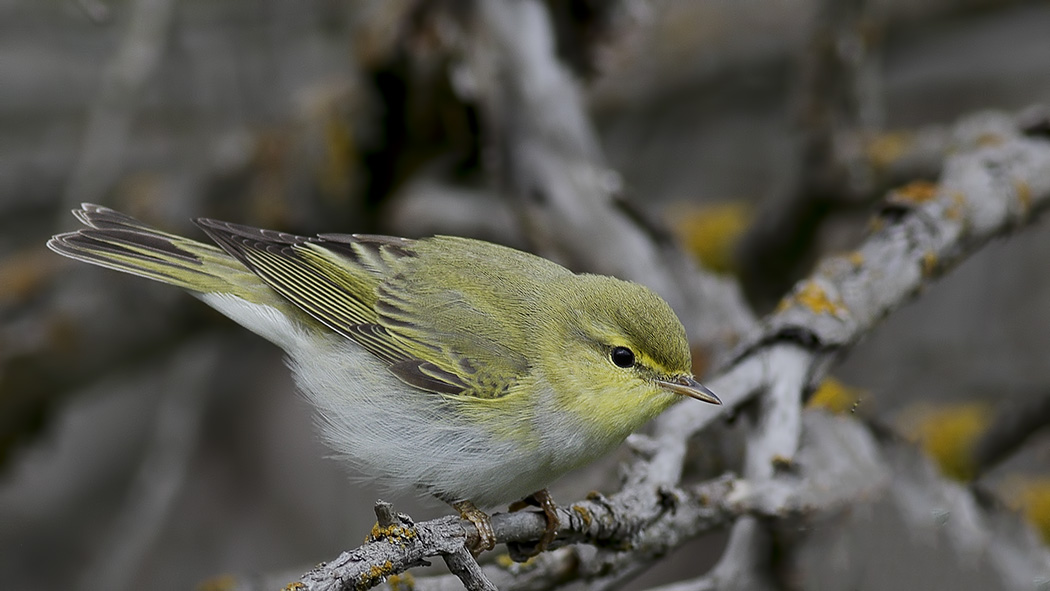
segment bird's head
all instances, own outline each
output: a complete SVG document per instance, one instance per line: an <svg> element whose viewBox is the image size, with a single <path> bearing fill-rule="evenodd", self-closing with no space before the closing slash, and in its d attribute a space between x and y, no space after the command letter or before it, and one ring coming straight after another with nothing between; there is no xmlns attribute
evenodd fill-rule
<svg viewBox="0 0 1050 591"><path fill-rule="evenodd" d="M693 377L690 351L684 327L668 304L651 290L637 284L599 275L573 275L553 288L560 293L550 298L561 303L552 315L555 324L543 332L556 340L543 350L557 353L547 360L544 369L552 385L559 405L581 417L586 424L615 437L624 437L681 399L690 398L719 405L719 399Z"/></svg>

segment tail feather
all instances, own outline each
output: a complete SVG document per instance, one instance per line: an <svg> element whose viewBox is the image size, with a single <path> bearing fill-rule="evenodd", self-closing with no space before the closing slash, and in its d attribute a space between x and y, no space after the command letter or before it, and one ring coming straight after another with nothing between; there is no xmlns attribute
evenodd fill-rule
<svg viewBox="0 0 1050 591"><path fill-rule="evenodd" d="M109 208L89 203L83 203L80 209L72 210L73 215L86 226L97 229L120 229L145 230L155 234L165 235L171 237L177 237L157 230L128 215Z"/></svg>
<svg viewBox="0 0 1050 591"><path fill-rule="evenodd" d="M158 230L115 210L92 204L83 204L81 209L72 212L87 227L77 231L56 235L46 244L50 249L70 258L158 281L203 294L214 293L226 293L254 303L271 303L275 296L260 279L220 248Z"/></svg>

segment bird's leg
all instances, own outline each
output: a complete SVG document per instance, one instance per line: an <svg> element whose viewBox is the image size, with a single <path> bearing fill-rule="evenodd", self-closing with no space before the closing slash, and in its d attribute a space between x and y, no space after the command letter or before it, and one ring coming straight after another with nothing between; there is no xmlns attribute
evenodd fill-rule
<svg viewBox="0 0 1050 591"><path fill-rule="evenodd" d="M544 552L554 540L561 521L557 515L557 507L550 494L545 488L525 498L510 505L508 511L515 512L532 506L542 508L547 521L547 525L543 534L538 542L533 547L528 547L518 544L512 550L512 556L516 561L518 558L527 559Z"/></svg>
<svg viewBox="0 0 1050 591"><path fill-rule="evenodd" d="M471 522L476 528L478 535L477 543L469 550L476 556L484 551L492 550L495 546L495 537L489 516L477 508L470 500L462 500L451 504L460 514L462 518Z"/></svg>

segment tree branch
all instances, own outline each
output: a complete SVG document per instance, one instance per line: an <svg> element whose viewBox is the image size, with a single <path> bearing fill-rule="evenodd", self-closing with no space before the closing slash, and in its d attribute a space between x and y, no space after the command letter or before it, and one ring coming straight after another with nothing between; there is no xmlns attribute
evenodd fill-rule
<svg viewBox="0 0 1050 591"><path fill-rule="evenodd" d="M735 408L758 393L779 391L785 400L794 396L794 403L825 375L828 362L851 345L885 316L987 241L1021 226L1050 205L1050 142L1022 136L1010 116L985 114L962 121L957 128L961 136L995 137L994 146L980 141L948 159L939 185L919 195L904 190L891 194L889 204L873 222L875 233L854 252L825 260L811 277L799 283L774 314L765 319L749 345L742 347L725 373L709 383L728 405ZM819 476L821 463L804 463L802 451L795 458L791 442L797 440L801 423L787 415L770 414L747 468L757 476L725 488L725 481L716 481L696 490L677 487L688 438L720 416L699 405L684 405L658 419L653 437L655 453L630 467L624 489L609 498L596 497L561 510L564 526L558 537L564 542L587 541L599 550L561 549L529 569L528 580L561 581L567 562L577 564L570 578L592 579L602 571L597 589L629 576L687 539L748 513L782 518L800 499L784 487L773 465L795 461L808 479ZM302 581L310 589L350 589L419 564L427 557L455 552L471 534L458 519L448 518L416 525L417 534L395 545L381 540L347 553ZM537 514L494 515L493 522L499 542L539 535L544 521ZM865 450L867 437L861 428L853 435L838 439L833 447L839 454L846 444ZM517 575L493 578L490 566L485 571L502 590L520 588ZM838 478L824 485L827 492L850 487L857 478ZM1025 547L1024 555L1038 563L1038 545ZM824 500L807 508L826 511L835 505ZM342 581L345 586L311 586L315 581ZM951 485L935 478L933 490ZM739 499L741 490L752 491L745 502ZM631 550L609 549L629 542Z"/></svg>

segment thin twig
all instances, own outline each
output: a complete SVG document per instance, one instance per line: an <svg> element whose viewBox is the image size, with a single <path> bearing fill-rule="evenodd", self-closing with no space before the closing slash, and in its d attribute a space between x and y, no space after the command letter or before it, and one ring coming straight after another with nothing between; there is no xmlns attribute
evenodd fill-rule
<svg viewBox="0 0 1050 591"><path fill-rule="evenodd" d="M463 584L467 591L497 591L497 589L487 577L476 560L465 546L461 546L456 552L444 555L444 559L449 569Z"/></svg>

